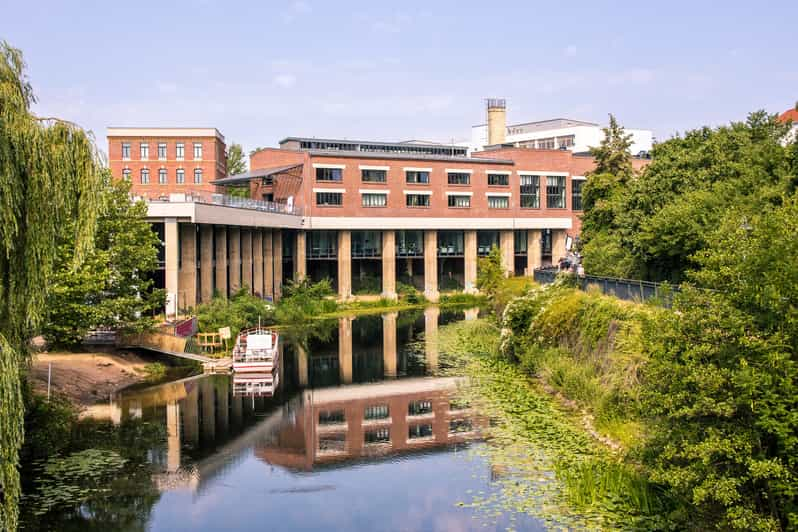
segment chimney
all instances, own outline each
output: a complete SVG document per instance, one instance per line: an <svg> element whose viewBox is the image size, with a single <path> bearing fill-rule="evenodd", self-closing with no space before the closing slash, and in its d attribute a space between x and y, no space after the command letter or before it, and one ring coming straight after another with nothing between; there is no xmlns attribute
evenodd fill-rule
<svg viewBox="0 0 798 532"><path fill-rule="evenodd" d="M487 104L488 145L504 144L506 137L506 99L501 99L491 98L486 100Z"/></svg>

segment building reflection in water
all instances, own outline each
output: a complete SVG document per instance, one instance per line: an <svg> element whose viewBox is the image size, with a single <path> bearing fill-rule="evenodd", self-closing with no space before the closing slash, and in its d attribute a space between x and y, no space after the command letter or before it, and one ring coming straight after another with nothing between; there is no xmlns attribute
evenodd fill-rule
<svg viewBox="0 0 798 532"><path fill-rule="evenodd" d="M466 407L451 402L458 380L431 376L438 368L437 332L439 324L473 317L475 312L443 313L436 307L413 313L389 313L379 316L340 318L331 338L309 341L307 349L294 345L286 347L280 357L279 377L277 389L243 382L230 375L197 376L139 390L122 391L111 400L108 410L99 414L118 423L132 417L164 425L166 436L163 446L150 451L150 460L160 472L153 478L160 489L201 489L203 483L214 477L251 451L260 459L271 464L302 471L349 460L371 459L464 442L478 437L485 420Z"/></svg>

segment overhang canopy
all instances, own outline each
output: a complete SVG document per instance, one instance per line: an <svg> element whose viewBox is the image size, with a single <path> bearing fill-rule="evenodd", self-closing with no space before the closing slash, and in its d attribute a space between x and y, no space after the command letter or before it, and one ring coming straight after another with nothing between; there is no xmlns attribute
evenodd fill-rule
<svg viewBox="0 0 798 532"><path fill-rule="evenodd" d="M245 173L228 176L211 182L212 184L220 186L231 185L241 185L246 184L250 181L256 179L260 179L284 173L291 170L303 167L302 163L262 169L255 169Z"/></svg>

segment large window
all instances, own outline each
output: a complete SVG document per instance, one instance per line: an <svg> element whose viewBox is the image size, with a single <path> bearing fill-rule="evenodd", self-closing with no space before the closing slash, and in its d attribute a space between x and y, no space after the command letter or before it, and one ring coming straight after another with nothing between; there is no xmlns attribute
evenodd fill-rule
<svg viewBox="0 0 798 532"><path fill-rule="evenodd" d="M179 184L184 184L185 182L185 173L184 169L177 169L176 172L176 183Z"/></svg>
<svg viewBox="0 0 798 532"><path fill-rule="evenodd" d="M514 254L519 255L526 255L528 247L528 230L514 230Z"/></svg>
<svg viewBox="0 0 798 532"><path fill-rule="evenodd" d="M131 170L127 168L124 168L122 172L123 178L124 180L129 181L131 180Z"/></svg>
<svg viewBox="0 0 798 532"><path fill-rule="evenodd" d="M149 170L147 169L141 169L140 174L140 180L141 184L149 184L150 182L150 177Z"/></svg>
<svg viewBox="0 0 798 532"><path fill-rule="evenodd" d="M572 180L572 209L575 211L580 211L583 209L582 204L582 189L584 182L583 180Z"/></svg>
<svg viewBox="0 0 798 532"><path fill-rule="evenodd" d="M194 172L194 183L197 184L201 184L203 175L202 169L195 169Z"/></svg>
<svg viewBox="0 0 798 532"><path fill-rule="evenodd" d="M488 207L491 209L509 209L509 197L492 196L488 196Z"/></svg>
<svg viewBox="0 0 798 532"><path fill-rule="evenodd" d="M408 415L413 416L431 414L433 410L432 409L432 402L429 400L417 400L409 403L408 408Z"/></svg>
<svg viewBox="0 0 798 532"><path fill-rule="evenodd" d="M540 197L539 176L529 175L520 175L520 206L523 208L540 208Z"/></svg>
<svg viewBox="0 0 798 532"><path fill-rule="evenodd" d="M176 159L179 160L183 160L184 158L185 145L181 142L180 142L176 144Z"/></svg>
<svg viewBox="0 0 798 532"><path fill-rule="evenodd" d="M382 235L381 231L351 231L351 257L380 257L382 248Z"/></svg>
<svg viewBox="0 0 798 532"><path fill-rule="evenodd" d="M555 138L546 138L537 140L537 145L538 149L555 149L556 145Z"/></svg>
<svg viewBox="0 0 798 532"><path fill-rule="evenodd" d="M387 171L382 169L361 169L361 178L363 182L369 182L382 183L386 182L387 176Z"/></svg>
<svg viewBox="0 0 798 532"><path fill-rule="evenodd" d="M167 144L165 143L158 143L157 150L158 148L158 159L161 160L166 160L167 158Z"/></svg>
<svg viewBox="0 0 798 532"><path fill-rule="evenodd" d="M122 159L125 160L129 160L130 158L130 152L131 146L129 142L125 142L121 144L122 150Z"/></svg>
<svg viewBox="0 0 798 532"><path fill-rule="evenodd" d="M489 173L487 177L489 186L509 186L509 175L505 174L495 174Z"/></svg>
<svg viewBox="0 0 798 532"><path fill-rule="evenodd" d="M364 431L364 444L375 444L390 443L390 427L384 427L379 429Z"/></svg>
<svg viewBox="0 0 798 532"><path fill-rule="evenodd" d="M430 207L430 195L413 194L406 194L406 206L411 207Z"/></svg>
<svg viewBox="0 0 798 532"><path fill-rule="evenodd" d="M311 258L335 258L337 255L337 231L310 231L308 243L308 256Z"/></svg>
<svg viewBox="0 0 798 532"><path fill-rule="evenodd" d="M371 405L366 407L364 411L364 419L366 420L385 419L389 417L389 406L386 404L382 404L378 405Z"/></svg>
<svg viewBox="0 0 798 532"><path fill-rule="evenodd" d="M346 419L344 410L324 410L319 412L319 425L333 425L345 423Z"/></svg>
<svg viewBox="0 0 798 532"><path fill-rule="evenodd" d="M195 160L201 160L203 156L203 148L202 143L194 143L193 145L194 157Z"/></svg>
<svg viewBox="0 0 798 532"><path fill-rule="evenodd" d="M465 172L447 172L447 178L448 184L453 185L466 185L470 184L470 174Z"/></svg>
<svg viewBox="0 0 798 532"><path fill-rule="evenodd" d="M387 194L373 193L362 193L362 207L383 207L387 206Z"/></svg>
<svg viewBox="0 0 798 532"><path fill-rule="evenodd" d="M412 184L429 184L429 180L430 176L428 171L408 170L406 172L406 182Z"/></svg>
<svg viewBox="0 0 798 532"><path fill-rule="evenodd" d="M546 204L547 208L562 209L566 208L566 201L565 194L566 190L565 185L565 176L548 176L546 179L547 185L546 192L547 200Z"/></svg>
<svg viewBox="0 0 798 532"><path fill-rule="evenodd" d="M321 168L316 168L316 181L338 182L342 181L342 168L333 168L323 167Z"/></svg>
<svg viewBox="0 0 798 532"><path fill-rule="evenodd" d="M448 195L448 206L452 208L470 208L471 197L467 195Z"/></svg>
<svg viewBox="0 0 798 532"><path fill-rule="evenodd" d="M443 256L447 256L464 255L464 235L463 231L438 231L437 235L438 255Z"/></svg>
<svg viewBox="0 0 798 532"><path fill-rule="evenodd" d="M419 425L411 425L408 430L408 439L424 439L433 437L433 432L431 424L423 424Z"/></svg>
<svg viewBox="0 0 798 532"><path fill-rule="evenodd" d="M141 143L140 146L140 159L143 160L148 160L149 154L149 145L146 143Z"/></svg>
<svg viewBox="0 0 798 532"><path fill-rule="evenodd" d="M396 231L396 252L397 256L423 256L423 231L415 230L407 230L405 231Z"/></svg>
<svg viewBox="0 0 798 532"><path fill-rule="evenodd" d="M167 184L167 170L163 168L161 168L160 170L159 168L158 183L162 185Z"/></svg>
<svg viewBox="0 0 798 532"><path fill-rule="evenodd" d="M559 148L569 148L574 146L575 142L575 135L567 135L569 136L557 137L557 144Z"/></svg>
<svg viewBox="0 0 798 532"><path fill-rule="evenodd" d="M343 193L339 192L316 192L316 204L320 206L341 206L342 204Z"/></svg>

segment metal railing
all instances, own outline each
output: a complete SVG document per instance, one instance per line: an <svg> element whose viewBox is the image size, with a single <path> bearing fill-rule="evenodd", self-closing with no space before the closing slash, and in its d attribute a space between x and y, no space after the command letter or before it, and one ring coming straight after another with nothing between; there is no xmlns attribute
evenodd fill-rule
<svg viewBox="0 0 798 532"><path fill-rule="evenodd" d="M221 206L244 209L253 210L278 214L285 214L295 216L302 216L303 212L302 208L294 205L263 200L259 200L214 193L191 192L189 193L174 193L156 198L141 198L150 203L195 203Z"/></svg>
<svg viewBox="0 0 798 532"><path fill-rule="evenodd" d="M578 288L585 291L592 286L598 287L603 294L617 297L624 300L641 302L654 299L660 300L663 306L670 307L672 303L673 294L679 291L679 287L662 283L648 281L595 276L589 275L578 276L572 273L566 273L573 276ZM535 281L541 284L548 284L554 282L560 272L556 267L534 269L533 276Z"/></svg>

